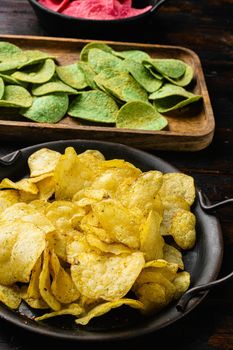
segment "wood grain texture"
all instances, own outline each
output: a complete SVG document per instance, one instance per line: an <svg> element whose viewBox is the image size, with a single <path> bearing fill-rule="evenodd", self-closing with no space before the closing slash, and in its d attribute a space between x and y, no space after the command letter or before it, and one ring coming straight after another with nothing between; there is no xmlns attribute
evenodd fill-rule
<svg viewBox="0 0 233 350"><path fill-rule="evenodd" d="M181 113L171 113L166 115L168 122L168 126L166 130L158 131L153 131L122 129L114 127L94 125L90 123L82 124L82 121L66 116L59 123L51 124L30 122L19 114L11 115L0 113L0 135L4 138L8 137L11 132L16 137L32 139L41 142L47 139L54 140L74 138L102 140L108 141L112 140L132 146L145 149L152 148L160 150L195 151L206 148L211 142L213 138L215 123L213 112L200 60L196 53L191 50L179 46L157 45L128 43L108 41L103 41L117 51L139 49L143 50L149 54L151 58L172 58L179 59L188 64L193 68L194 74L194 82L193 93L201 95L202 99L201 103L186 109ZM37 36L7 36L1 35L0 39L10 42L25 50L41 50L49 53L55 56L58 65L65 65L74 63L79 59L80 51L88 41L84 41L77 39L66 39L49 37L45 38Z"/></svg>
<svg viewBox="0 0 233 350"><path fill-rule="evenodd" d="M213 139L210 145L204 149L196 152L159 151L152 148L147 151L164 159L183 171L193 176L197 184L207 195L212 203L229 198L233 198L233 85L232 81L233 73L233 0L177 1L170 0L165 3L154 17L147 21L143 27L132 27L131 31L126 32L102 33L101 39L106 40L107 36L114 40L150 44L183 46L192 50L198 54L201 62L208 91L215 118L215 130ZM221 287L212 290L201 304L184 319L161 331L136 340L112 343L94 344L95 348L104 350L124 348L133 350L137 348L148 349L152 347L164 349L195 350L233 350L233 283L229 282ZM0 34L49 36L51 34L45 31L39 24L35 15L27 0L1 0L0 13ZM60 350L66 349L73 350L78 348L85 349L87 344L64 342L31 334L9 324L5 320L0 320L0 350L26 350L33 349L38 342L41 347ZM233 225L232 206L218 211L217 215L220 221L223 232L224 246L224 256L220 276L224 276L232 270L233 262ZM34 144L37 140L29 140L25 138L19 141L15 136L15 130L9 131L8 139L0 139L0 157L16 149ZM81 39L87 39L80 34L75 37ZM142 136L141 143L145 142Z"/></svg>

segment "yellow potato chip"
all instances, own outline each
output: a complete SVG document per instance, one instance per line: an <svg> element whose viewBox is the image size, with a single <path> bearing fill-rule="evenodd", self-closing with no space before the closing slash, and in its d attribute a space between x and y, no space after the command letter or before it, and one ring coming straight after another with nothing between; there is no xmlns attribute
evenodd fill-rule
<svg viewBox="0 0 233 350"><path fill-rule="evenodd" d="M31 308L36 309L48 309L49 307L42 298L37 298L39 299L33 298L29 298L27 295L27 287L25 286L24 285L21 289L21 296L22 298Z"/></svg>
<svg viewBox="0 0 233 350"><path fill-rule="evenodd" d="M82 253L93 252L102 255L100 254L104 251L95 246L97 245L89 243L91 234L89 233L77 232L77 233L73 238L73 240L71 239L67 246L67 261L71 264L76 264L80 263L78 262L79 257ZM131 253L131 251L128 247L128 253ZM107 248L108 244L106 244Z"/></svg>
<svg viewBox="0 0 233 350"><path fill-rule="evenodd" d="M93 203L100 201L104 199L108 199L110 197L108 192L106 190L102 189L93 189L87 188L89 189L81 190L74 195L72 199L72 201L76 203L77 205L82 207L89 206Z"/></svg>
<svg viewBox="0 0 233 350"><path fill-rule="evenodd" d="M84 210L82 210L78 209L80 210L72 216L70 220L71 225L74 230L80 230L81 222L84 217L85 217L86 213L85 209L82 208L80 208Z"/></svg>
<svg viewBox="0 0 233 350"><path fill-rule="evenodd" d="M97 173L98 173L98 168L101 164L102 166L103 161L105 161L105 157L104 156L100 151L96 150L87 150L83 152L79 154L78 153L78 157L82 163L89 167L92 167L94 172Z"/></svg>
<svg viewBox="0 0 233 350"><path fill-rule="evenodd" d="M111 253L117 255L121 254L130 253L131 251L128 247L120 243L111 243L109 244L102 241L94 234L89 233L87 234L86 235L86 239L89 245L95 248L104 253Z"/></svg>
<svg viewBox="0 0 233 350"><path fill-rule="evenodd" d="M21 289L21 296L24 301L30 306L33 308L40 309L45 309L49 308L48 304L42 299L39 288L39 277L41 272L42 266L41 256L40 256L33 268L31 274L31 276L30 281L28 285L24 285Z"/></svg>
<svg viewBox="0 0 233 350"><path fill-rule="evenodd" d="M120 200L125 192L125 188L130 184L138 177L141 172L136 168L129 167L127 166L119 168L115 167L111 167L108 162L108 164L110 167L104 166L105 163L102 164L103 169L94 179L91 185L92 189L100 190L104 190L113 198L117 198ZM121 184L121 186L118 185Z"/></svg>
<svg viewBox="0 0 233 350"><path fill-rule="evenodd" d="M13 309L17 309L19 306L21 302L20 290L19 289L16 285L12 286L5 286L0 284L0 301L10 308Z"/></svg>
<svg viewBox="0 0 233 350"><path fill-rule="evenodd" d="M67 251L67 260L71 265L75 265L79 264L79 256L83 253L95 251L96 253L96 250L91 247L88 243L84 234L80 233L79 235L75 236L73 240L68 243L66 251Z"/></svg>
<svg viewBox="0 0 233 350"><path fill-rule="evenodd" d="M44 250L43 255L43 260L42 269L39 278L39 287L40 293L43 299L49 306L52 310L57 311L61 309L61 305L60 303L55 297L52 293L51 288L51 280L49 266L50 257L50 253L48 248L47 246Z"/></svg>
<svg viewBox="0 0 233 350"><path fill-rule="evenodd" d="M163 249L163 256L166 261L170 263L174 263L178 265L178 266L182 271L184 268L184 263L182 259L182 254L179 250L172 246L166 243L165 242Z"/></svg>
<svg viewBox="0 0 233 350"><path fill-rule="evenodd" d="M171 228L173 216L181 209L185 210L190 211L190 206L186 200L183 197L175 195L169 195L167 196L162 198L163 205L164 209L163 214L163 219L161 225L161 232L162 236L171 235Z"/></svg>
<svg viewBox="0 0 233 350"><path fill-rule="evenodd" d="M175 209L168 210L164 209L163 218L160 227L160 231L162 236L167 236L171 235L171 231L172 219L175 212L179 210L180 209L173 208Z"/></svg>
<svg viewBox="0 0 233 350"><path fill-rule="evenodd" d="M132 176L132 172L138 175L141 173L141 170L137 168L131 163L128 162L123 159L112 159L110 160L106 160L105 162L101 163L102 168L113 168L122 169L126 169L129 171L128 175Z"/></svg>
<svg viewBox="0 0 233 350"><path fill-rule="evenodd" d="M29 222L23 222L18 219L13 222L2 221L0 225L0 283L6 285L11 285L17 282L22 282L26 283L29 282L31 272L37 260L45 248L45 232L35 225Z"/></svg>
<svg viewBox="0 0 233 350"><path fill-rule="evenodd" d="M139 248L140 241L139 234L140 217L132 210L130 210L121 205L118 201L110 199L108 200L104 200L100 202L93 204L92 207L94 213L98 219L103 229L108 232L110 236L114 241L122 243L133 249Z"/></svg>
<svg viewBox="0 0 233 350"><path fill-rule="evenodd" d="M164 211L163 218L160 228L161 234L163 236L172 235L171 229L172 225L173 218L175 217L177 213L181 213L184 209L173 207L175 208L168 209L170 210L165 209ZM188 210L187 212L189 212Z"/></svg>
<svg viewBox="0 0 233 350"><path fill-rule="evenodd" d="M165 297L168 304L174 297L175 293L175 287L170 279L172 276L170 273L168 276L169 278L166 277L166 268L164 267L162 268L146 268L142 270L139 276L135 282L134 287L133 287L137 296L137 291L141 286L142 285L150 283L155 283L164 287L165 293ZM173 278L174 280L175 274L174 272L172 280Z"/></svg>
<svg viewBox="0 0 233 350"><path fill-rule="evenodd" d="M77 289L72 279L69 271L64 269L61 265L59 260L55 253L52 251L51 253L50 262L52 277L51 290L53 294L58 301L63 304L67 304L71 303L75 301L79 298L80 294Z"/></svg>
<svg viewBox="0 0 233 350"><path fill-rule="evenodd" d="M84 310L89 310L102 303L104 302L100 299L92 299L88 298L83 295L80 295L79 303L81 307L82 306Z"/></svg>
<svg viewBox="0 0 233 350"><path fill-rule="evenodd" d="M153 209L155 196L158 192L162 184L163 176L161 172L153 170L155 171L150 171L142 173L128 188L128 192L124 194L123 204L129 208L136 207L140 209L147 215L149 211Z"/></svg>
<svg viewBox="0 0 233 350"><path fill-rule="evenodd" d="M0 212L2 212L7 208L12 205L18 202L19 202L19 196L18 191L14 190L1 190L0 193Z"/></svg>
<svg viewBox="0 0 233 350"><path fill-rule="evenodd" d="M45 214L48 220L55 226L55 230L48 235L47 236L47 240L50 246L54 250L58 257L65 261L67 260L66 249L67 243L71 240L69 239L78 233L73 229L74 221L72 221L73 218L77 219L78 213L81 213L81 217L83 215L82 208L80 209L76 204L69 201L63 201L55 201L47 205L45 210ZM77 224L77 220L75 221Z"/></svg>
<svg viewBox="0 0 233 350"><path fill-rule="evenodd" d="M162 259L154 259L156 260L147 261L144 266L144 270L146 268L152 267L159 268L167 267L168 263L166 260Z"/></svg>
<svg viewBox="0 0 233 350"><path fill-rule="evenodd" d="M80 227L81 231L85 234L91 234L95 235L98 239L105 243L109 244L113 244L114 243L114 239L111 236L109 232L100 227L97 227L91 224L91 218L95 217L96 216L92 215L92 212L90 212L81 220Z"/></svg>
<svg viewBox="0 0 233 350"><path fill-rule="evenodd" d="M38 196L39 199L43 200L47 200L51 198L55 191L55 183L54 178L53 176L49 176L45 178L40 180L41 181L37 182L37 186L39 191Z"/></svg>
<svg viewBox="0 0 233 350"><path fill-rule="evenodd" d="M194 181L193 177L190 176L182 173L168 173L163 175L163 183L159 192L162 198L166 197L175 196L182 197L190 206L193 204L195 197L195 190Z"/></svg>
<svg viewBox="0 0 233 350"><path fill-rule="evenodd" d="M67 245L70 239L70 236L66 233L62 231L56 230L46 235L46 240L48 244L50 249L55 251L56 255L61 259L64 261L67 261L67 254L66 249L67 251ZM68 231L70 232L68 233L72 235L72 231Z"/></svg>
<svg viewBox="0 0 233 350"><path fill-rule="evenodd" d="M162 201L164 208L164 209L168 210L177 209L184 209L189 211L190 209L190 205L186 200L184 197L175 195L167 195L164 197L162 197Z"/></svg>
<svg viewBox="0 0 233 350"><path fill-rule="evenodd" d="M31 177L28 178L28 182L29 181L32 183L38 184L41 181L49 177L53 177L53 172L48 172L50 173L41 174L37 176Z"/></svg>
<svg viewBox="0 0 233 350"><path fill-rule="evenodd" d="M21 202L29 203L32 201L39 199L44 200L48 200L54 193L55 189L55 185L54 178L51 172L47 174L42 175L32 178L28 179L31 183L36 184L38 190L36 194L34 194L27 192L23 191L23 190L19 191L19 197Z"/></svg>
<svg viewBox="0 0 233 350"><path fill-rule="evenodd" d="M173 285L174 283L176 289L175 292L174 298L177 299L179 299L188 289L190 285L190 275L188 272L184 271L178 273L175 278L173 282Z"/></svg>
<svg viewBox="0 0 233 350"><path fill-rule="evenodd" d="M80 225L82 231L86 233L91 233L95 234L103 241L109 243L113 243L113 241L108 232L107 232L102 228L97 216L96 216L92 210L91 208L87 213L82 219Z"/></svg>
<svg viewBox="0 0 233 350"><path fill-rule="evenodd" d="M78 304L76 303L72 303L63 308L58 311L55 311L43 314L44 315L35 318L35 321L40 321L53 317L64 315L72 315L77 317L78 316L84 311L82 307Z"/></svg>
<svg viewBox="0 0 233 350"><path fill-rule="evenodd" d="M66 147L65 154L61 156L54 171L55 187L55 198L58 200L71 200L74 194L80 190L84 188L89 187L95 176L90 164L81 161L73 147Z"/></svg>
<svg viewBox="0 0 233 350"><path fill-rule="evenodd" d="M164 214L164 208L163 203L159 194L158 194L154 197L153 202L153 210L157 212L162 218Z"/></svg>
<svg viewBox="0 0 233 350"><path fill-rule="evenodd" d="M143 284L136 290L136 294L139 300L143 305L142 313L149 314L151 314L159 311L167 305L167 301L166 296L165 289L162 285L155 283L145 283L147 284Z"/></svg>
<svg viewBox="0 0 233 350"><path fill-rule="evenodd" d="M108 302L98 305L92 309L85 315L82 317L75 320L77 324L85 325L89 323L92 318L100 316L108 312L113 308L117 308L123 305L127 305L133 308L139 309L143 310L143 305L140 301L132 299L126 298L121 298L123 299Z"/></svg>
<svg viewBox="0 0 233 350"><path fill-rule="evenodd" d="M175 263L170 263L163 259L157 259L159 260L154 260L150 261L145 264L144 269L148 269L145 271L149 272L153 272L155 271L159 272L170 281L173 281L176 276L179 266Z"/></svg>
<svg viewBox="0 0 233 350"><path fill-rule="evenodd" d="M36 184L32 183L30 179L23 179L16 182L14 182L7 178L5 178L1 181L0 185L0 189L14 189L30 193L31 194L37 194L39 190Z"/></svg>
<svg viewBox="0 0 233 350"><path fill-rule="evenodd" d="M85 252L81 253L77 256L78 264L71 265L71 276L81 294L89 298L94 299L102 298L103 300L112 301L119 299L125 296L131 288L144 265L145 261L142 252L134 252L130 254L125 254L120 256L107 254L99 254L93 251L94 252Z"/></svg>
<svg viewBox="0 0 233 350"><path fill-rule="evenodd" d="M71 230L73 229L71 221L72 217L78 213L79 212L83 213L82 209L81 209L74 203L70 201L62 200L56 200L58 201L54 201L47 206L46 211L45 209L47 219L52 223L57 230L64 231Z"/></svg>
<svg viewBox="0 0 233 350"><path fill-rule="evenodd" d="M100 174L96 177L97 179L93 182L92 187L95 188L103 188L110 192L113 197L117 197L121 195L124 191L123 189L137 179L142 172L141 170L136 167L132 164L122 159L112 159L101 163L101 170ZM118 186L120 182L121 186Z"/></svg>
<svg viewBox="0 0 233 350"><path fill-rule="evenodd" d="M39 189L37 193L38 194L32 194L28 192L23 191L19 191L19 202L21 202L28 203L28 204L32 201L37 200L39 197Z"/></svg>
<svg viewBox="0 0 233 350"><path fill-rule="evenodd" d="M155 211L151 210L145 223L141 225L140 232L140 250L145 253L145 259L146 261L163 258L163 252L164 240L160 233L160 226L162 219L162 217Z"/></svg>
<svg viewBox="0 0 233 350"><path fill-rule="evenodd" d="M38 299L41 297L39 289L39 278L42 268L42 262L41 255L33 267L31 274L30 282L28 285L27 292L27 296L30 298Z"/></svg>
<svg viewBox="0 0 233 350"><path fill-rule="evenodd" d="M109 195L107 191L103 189L96 189L89 188L82 190L76 193L72 199L73 202L79 201L85 198L90 199L96 200L97 201L101 201L102 199L106 199L110 196Z"/></svg>
<svg viewBox="0 0 233 350"><path fill-rule="evenodd" d="M51 232L55 229L54 225L47 219L45 215L41 213L34 209L31 205L24 203L16 203L10 207L5 210L1 215L0 213L0 223L5 221L6 222L15 222L15 220L19 220L23 222L26 222L31 223L41 230L46 233Z"/></svg>
<svg viewBox="0 0 233 350"><path fill-rule="evenodd" d="M45 200L40 199L36 199L34 200L29 203L28 202L29 206L30 206L38 212L45 215L45 213L46 207L50 204Z"/></svg>
<svg viewBox="0 0 233 350"><path fill-rule="evenodd" d="M88 212L90 210L90 207L89 209L90 205L96 202L97 202L97 200L93 198L83 198L78 201L76 201L76 204L80 207L85 208L83 209L87 209ZM87 207L89 208L86 208Z"/></svg>
<svg viewBox="0 0 233 350"><path fill-rule="evenodd" d="M181 209L175 213L172 219L171 231L171 235L172 235L177 245L183 249L192 249L196 241L196 232L195 228L196 220L195 215L189 211L183 210Z"/></svg>
<svg viewBox="0 0 233 350"><path fill-rule="evenodd" d="M30 177L33 177L48 173L53 172L61 155L59 152L46 148L42 148L30 155L28 159L28 163L30 171Z"/></svg>

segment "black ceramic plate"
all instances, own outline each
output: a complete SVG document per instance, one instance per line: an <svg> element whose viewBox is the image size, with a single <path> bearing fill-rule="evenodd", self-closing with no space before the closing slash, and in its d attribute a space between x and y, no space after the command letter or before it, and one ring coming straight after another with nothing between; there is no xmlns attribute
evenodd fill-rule
<svg viewBox="0 0 233 350"><path fill-rule="evenodd" d="M197 306L207 294L207 291L189 301L188 305L183 313L177 310L175 302L153 317L144 317L136 310L130 309L125 306L115 309L100 317L95 318L86 326L79 326L75 324L73 316L64 316L51 319L40 323L33 321L33 317L38 314L26 305L22 304L19 311L15 312L0 304L0 316L4 319L27 330L41 334L63 339L93 341L102 340L109 340L124 339L142 335L156 331L178 321ZM7 177L17 180L30 174L27 164L27 160L30 154L42 147L47 147L51 149L63 152L67 146L73 146L79 154L88 149L96 149L100 151L105 155L106 159L118 158L122 158L132 163L144 171L155 169L165 172L177 172L179 170L163 160L148 153L119 144L85 140L64 140L66 141L50 142L41 144L19 150L4 157L1 162L0 169L0 179ZM197 241L194 249L185 252L184 257L185 269L191 273L191 287L208 283L216 279L220 269L223 251L222 234L218 220L213 216L205 213L201 208L197 200L192 209L196 216L197 220Z"/></svg>

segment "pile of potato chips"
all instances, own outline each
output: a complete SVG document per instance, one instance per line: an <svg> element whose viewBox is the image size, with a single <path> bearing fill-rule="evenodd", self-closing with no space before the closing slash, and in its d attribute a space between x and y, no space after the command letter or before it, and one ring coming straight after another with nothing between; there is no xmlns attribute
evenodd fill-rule
<svg viewBox="0 0 233 350"><path fill-rule="evenodd" d="M144 316L157 313L182 295L190 286L190 275L185 269L181 251L193 248L196 239L195 224L195 217L190 209L195 197L194 179L183 173L162 173L156 170L143 172L132 164L122 159L114 159L106 160L103 154L94 149L77 154L73 147L67 147L63 154L47 148L42 148L30 155L28 161L30 176L15 182L5 177L0 184L0 301L12 309L18 309L21 302L25 302L33 309L45 310L36 320L38 321L61 315L73 315L77 324L85 325L94 317L100 316L115 308L125 305L139 310Z"/></svg>
<svg viewBox="0 0 233 350"><path fill-rule="evenodd" d="M149 130L161 130L169 126L165 113L184 110L201 99L202 95L197 95L190 91L190 84L193 80L194 73L192 67L179 59L169 58L151 58L146 52L139 50L116 51L108 45L96 42L90 42L82 48L79 60L67 65L59 65L55 57L48 53L37 50L23 50L11 43L1 41L0 46L0 107L18 109L20 115L32 121L43 123L57 123L67 115L76 118L78 122L103 124L122 128Z"/></svg>

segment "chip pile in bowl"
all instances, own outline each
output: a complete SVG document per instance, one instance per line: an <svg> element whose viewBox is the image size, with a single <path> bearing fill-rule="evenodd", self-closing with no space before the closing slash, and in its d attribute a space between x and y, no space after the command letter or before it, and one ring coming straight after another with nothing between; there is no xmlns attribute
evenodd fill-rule
<svg viewBox="0 0 233 350"><path fill-rule="evenodd" d="M144 315L155 314L180 297L190 286L190 275L185 269L182 253L195 245L196 237L195 227L196 219L191 209L195 196L194 178L182 173L163 173L157 170L143 171L123 159L114 159L106 160L103 154L97 150L92 149L78 154L73 147L67 147L63 153L43 147L28 157L29 176L17 181L4 178L0 184L0 263L0 301L12 309L17 310L22 302L39 311L37 321L61 315L73 315L77 324L86 325L92 318L100 316L115 308L125 305L137 309Z"/></svg>
<svg viewBox="0 0 233 350"><path fill-rule="evenodd" d="M126 18L136 16L144 13L150 10L152 6L147 6L141 9L137 9L132 7L132 0L73 0L39 0L38 2L42 5L54 11L70 16L80 18L90 19L97 20L113 20Z"/></svg>

